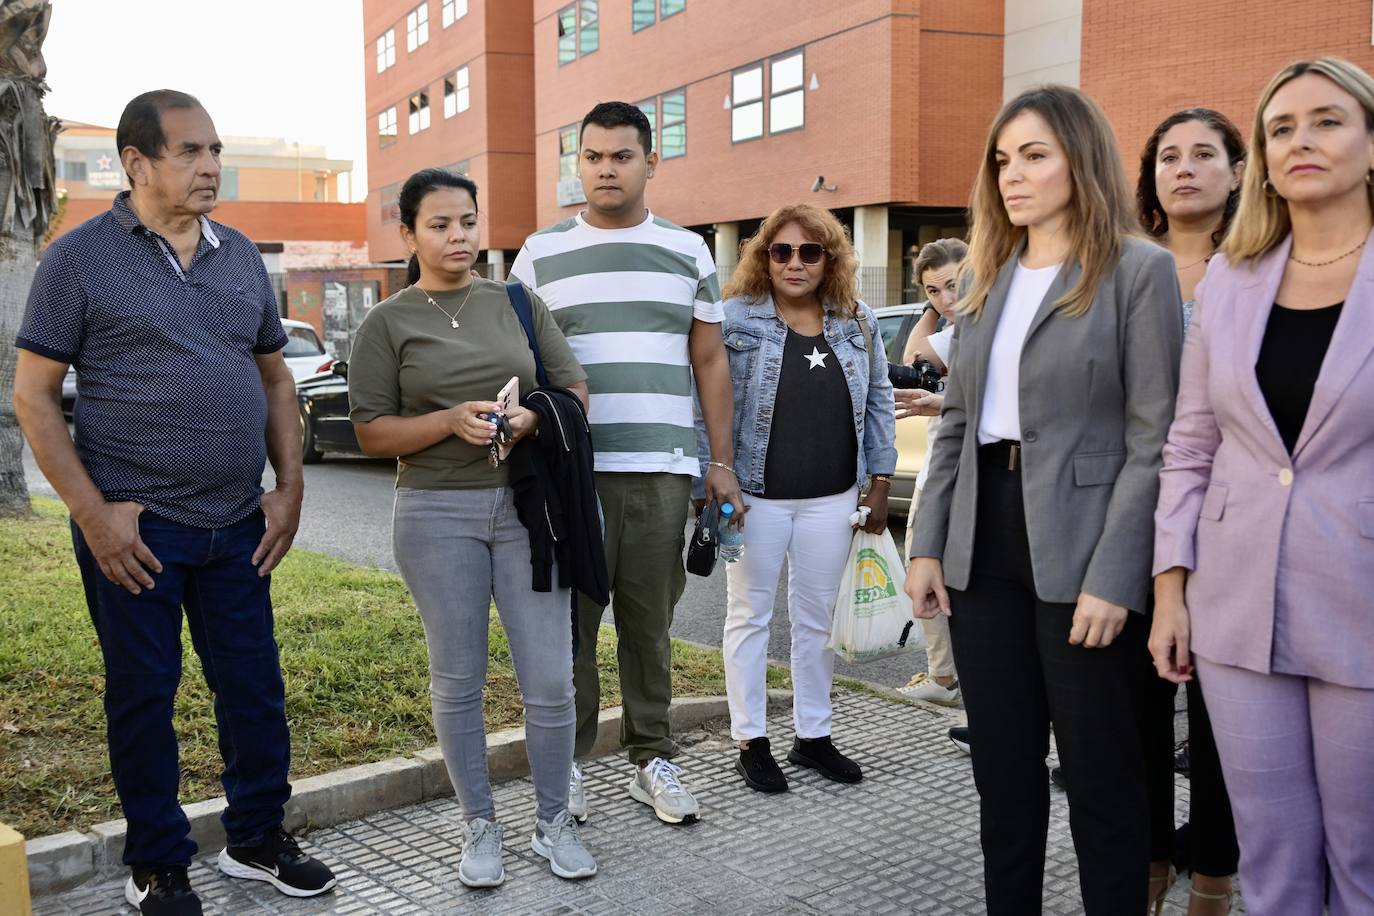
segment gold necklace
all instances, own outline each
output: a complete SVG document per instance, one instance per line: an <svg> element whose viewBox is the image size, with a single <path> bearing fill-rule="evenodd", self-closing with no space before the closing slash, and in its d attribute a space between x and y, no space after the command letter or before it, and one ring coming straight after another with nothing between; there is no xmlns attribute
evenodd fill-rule
<svg viewBox="0 0 1374 916"><path fill-rule="evenodd" d="M476 285L474 276L468 286L468 291L459 307L455 312L451 314L441 307L428 292L416 284L412 284L413 288L419 290L425 297L429 303L450 319L450 326L454 329L460 328L460 324L457 319L458 316L466 305L471 296L473 288Z"/></svg>
<svg viewBox="0 0 1374 916"><path fill-rule="evenodd" d="M1198 265L1208 261L1215 255L1215 250L1213 252L1189 264L1181 266L1176 266L1176 272L1181 273Z"/></svg>
<svg viewBox="0 0 1374 916"><path fill-rule="evenodd" d="M1317 262L1310 262L1299 258L1290 252L1289 259L1304 266L1316 268L1327 266L1342 260L1352 255L1362 249L1368 240L1368 236L1353 248L1343 254L1325 261Z"/></svg>

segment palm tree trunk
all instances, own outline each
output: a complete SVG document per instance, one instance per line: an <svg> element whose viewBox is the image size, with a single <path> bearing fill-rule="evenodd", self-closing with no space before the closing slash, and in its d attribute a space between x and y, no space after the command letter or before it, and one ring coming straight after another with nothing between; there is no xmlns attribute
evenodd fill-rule
<svg viewBox="0 0 1374 916"><path fill-rule="evenodd" d="M25 300L33 275L35 264L34 248L31 240L21 240L10 235L0 234L0 517L29 514L30 506L22 458L23 441L13 408L13 392L17 351L13 344L23 312Z"/></svg>

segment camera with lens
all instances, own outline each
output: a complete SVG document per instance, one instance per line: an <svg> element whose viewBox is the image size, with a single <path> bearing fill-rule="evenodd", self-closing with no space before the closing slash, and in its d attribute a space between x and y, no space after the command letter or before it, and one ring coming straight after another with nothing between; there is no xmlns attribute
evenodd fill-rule
<svg viewBox="0 0 1374 916"><path fill-rule="evenodd" d="M928 360L919 360L908 366L889 364L888 371L890 381L894 388L909 389L920 389L934 393L942 392L945 384L941 371Z"/></svg>

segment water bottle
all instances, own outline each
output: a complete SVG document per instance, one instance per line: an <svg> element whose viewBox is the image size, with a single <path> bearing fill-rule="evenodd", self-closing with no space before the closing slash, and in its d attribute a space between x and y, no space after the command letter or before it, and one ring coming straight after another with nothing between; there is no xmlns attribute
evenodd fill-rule
<svg viewBox="0 0 1374 916"><path fill-rule="evenodd" d="M729 524L733 517L734 509L732 503L726 502L720 507L719 540L718 557L729 563L737 562L740 558L743 550L743 538L742 531Z"/></svg>

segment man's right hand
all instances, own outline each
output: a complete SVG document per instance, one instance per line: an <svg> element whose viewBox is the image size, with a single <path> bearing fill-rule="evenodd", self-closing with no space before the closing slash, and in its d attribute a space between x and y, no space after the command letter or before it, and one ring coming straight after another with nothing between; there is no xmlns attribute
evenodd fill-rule
<svg viewBox="0 0 1374 916"><path fill-rule="evenodd" d="M162 573L163 566L139 537L138 518L146 507L136 502L106 502L78 522L81 532L101 571L109 579L137 596L145 588L154 589L154 581L150 573Z"/></svg>

